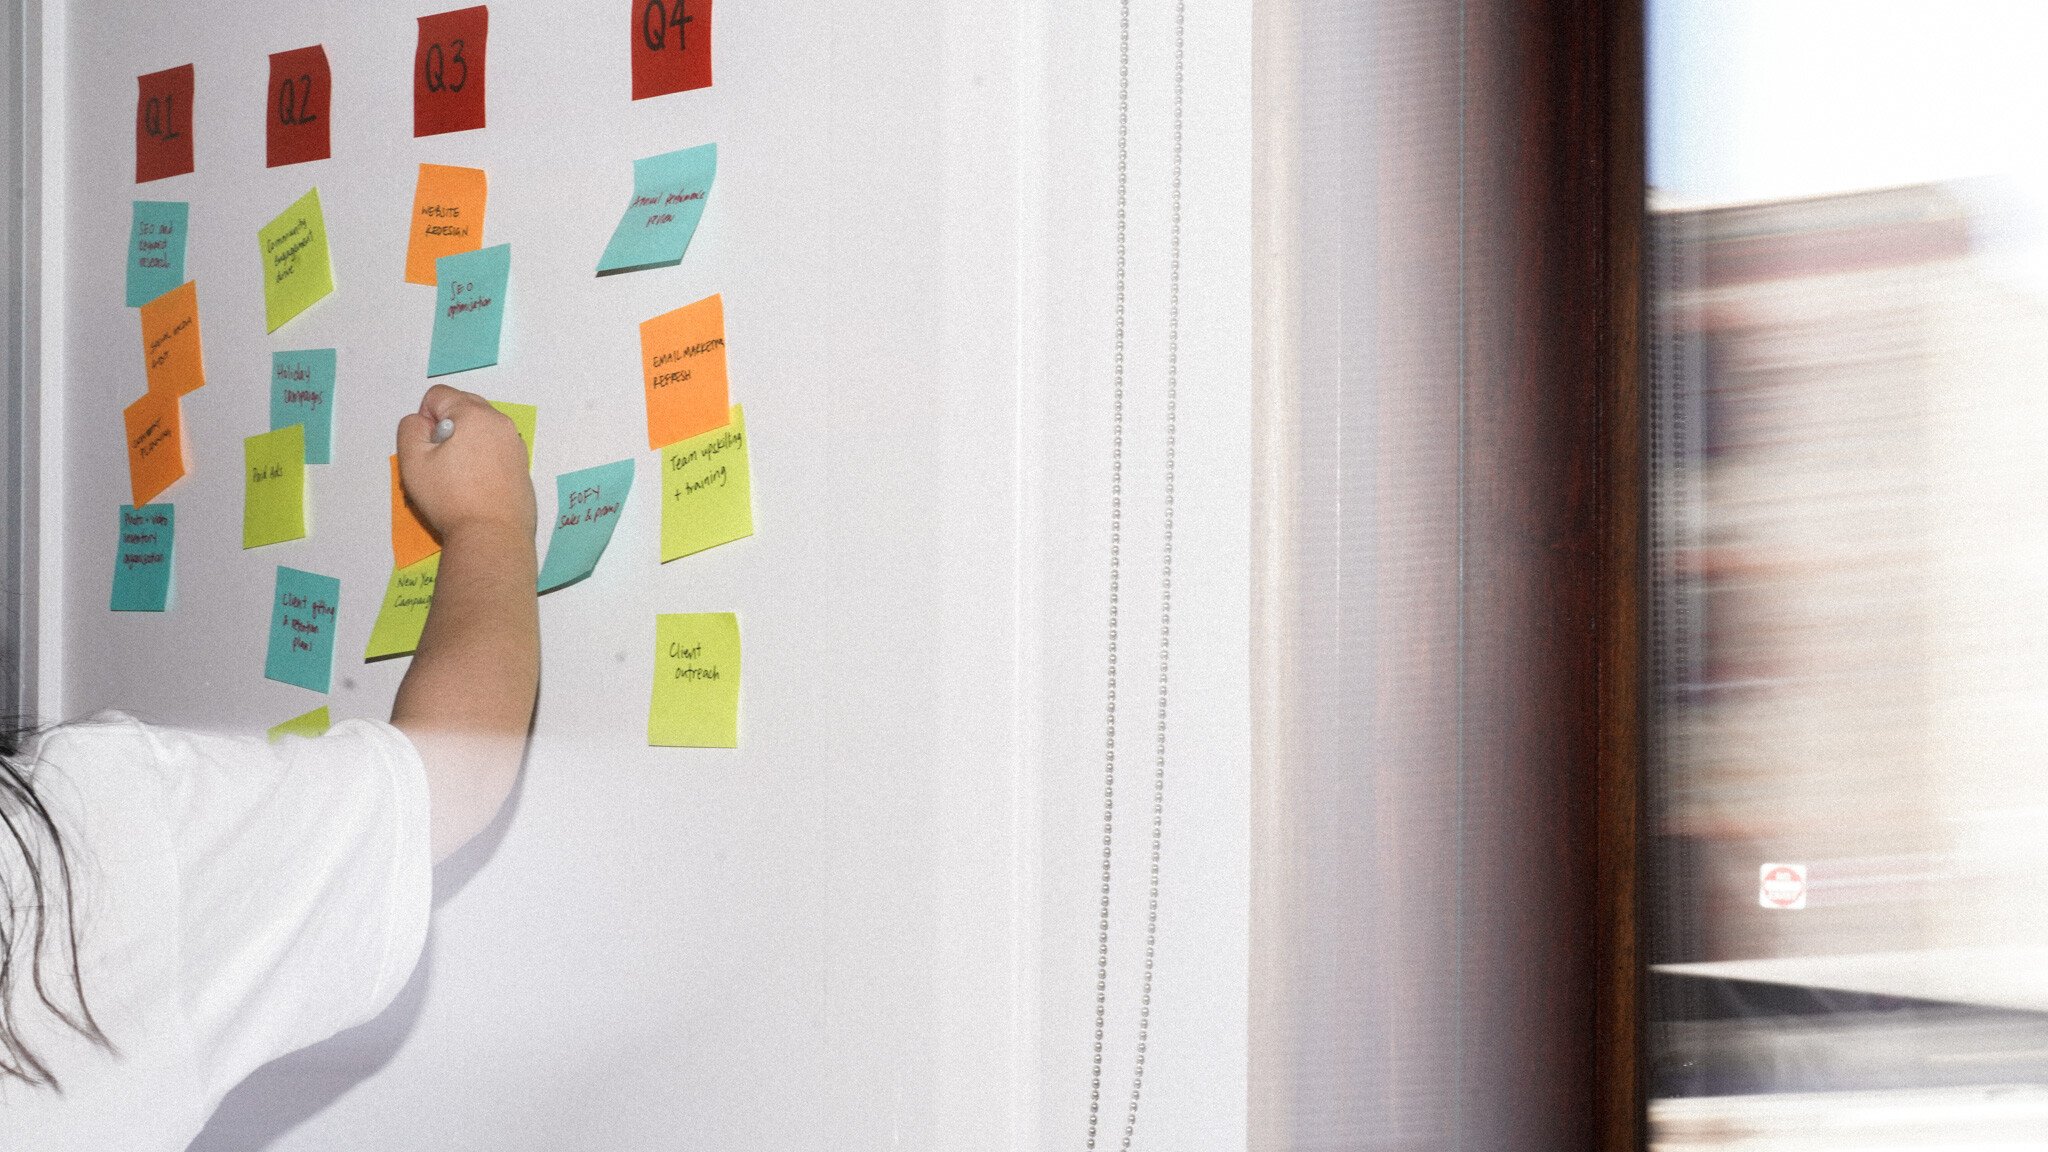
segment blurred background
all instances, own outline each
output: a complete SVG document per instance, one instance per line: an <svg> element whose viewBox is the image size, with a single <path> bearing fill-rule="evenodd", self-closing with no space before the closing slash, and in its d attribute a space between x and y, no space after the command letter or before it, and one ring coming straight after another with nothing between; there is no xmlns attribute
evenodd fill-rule
<svg viewBox="0 0 2048 1152"><path fill-rule="evenodd" d="M1650 1084L1654 1149L2048 1149L2048 520L2048 5L2020 2L1770 2L1766 0L1653 0L1648 4L1650 505L1652 658Z"/></svg>

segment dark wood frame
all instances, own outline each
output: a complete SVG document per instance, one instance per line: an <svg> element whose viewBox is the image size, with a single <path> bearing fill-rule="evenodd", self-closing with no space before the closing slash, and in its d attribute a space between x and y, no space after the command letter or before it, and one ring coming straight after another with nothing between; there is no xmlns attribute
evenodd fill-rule
<svg viewBox="0 0 2048 1152"><path fill-rule="evenodd" d="M1644 1145L1639 869L1644 735L1644 429L1640 300L1645 189L1643 12L1640 0L1485 2L1467 3L1466 118L1467 285L1466 488L1467 709L1482 708L1500 717L1465 761L1500 802L1466 831L1500 901L1474 920L1484 955L1526 958L1509 972L1511 1015L1531 1026L1501 1051L1503 1076L1523 1067L1528 1113L1551 1137L1516 1146L1629 1150Z"/></svg>
<svg viewBox="0 0 2048 1152"><path fill-rule="evenodd" d="M1598 759L1595 774L1595 916L1594 1118L1599 1149L1619 1152L1647 1147L1646 1061L1643 992L1647 977L1642 883L1648 707L1647 536L1647 427L1644 289L1646 198L1646 45L1642 0L1611 0L1595 33L1600 86L1590 112L1601 142L1600 274L1597 286L1599 336L1596 351L1600 408L1599 461L1601 588L1599 599Z"/></svg>
<svg viewBox="0 0 2048 1152"><path fill-rule="evenodd" d="M1647 1058L1645 1016L1647 969L1644 852L1649 705L1649 622L1645 611L1648 583L1648 428L1645 288L1647 189L1647 50L1642 0L1613 0L1604 31L1604 191L1601 355L1603 586L1601 601L1600 753L1596 777L1596 966L1595 1065L1597 1146L1605 1152L1628 1152L1647 1147Z"/></svg>

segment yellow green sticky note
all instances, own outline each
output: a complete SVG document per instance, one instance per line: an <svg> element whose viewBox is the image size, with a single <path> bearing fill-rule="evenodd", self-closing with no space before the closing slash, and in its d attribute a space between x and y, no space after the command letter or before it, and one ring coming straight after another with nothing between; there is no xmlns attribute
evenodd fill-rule
<svg viewBox="0 0 2048 1152"><path fill-rule="evenodd" d="M513 421L526 448L529 470L532 466L535 441L537 430L537 406L492 400L489 404Z"/></svg>
<svg viewBox="0 0 2048 1152"><path fill-rule="evenodd" d="M437 552L409 566L394 570L388 582L383 602L372 629L364 658L368 661L413 653L417 647L431 608L442 553Z"/></svg>
<svg viewBox="0 0 2048 1152"><path fill-rule="evenodd" d="M655 672L647 738L651 746L736 748L741 666L740 634L735 613L657 614Z"/></svg>
<svg viewBox="0 0 2048 1152"><path fill-rule="evenodd" d="M663 491L661 541L661 560L665 562L753 534L749 452L742 406L733 405L729 424L664 448L662 465Z"/></svg>
<svg viewBox="0 0 2048 1152"><path fill-rule="evenodd" d="M334 280L326 230L317 188L311 189L278 216L258 230L264 275L264 293L267 330L273 331L334 290Z"/></svg>
<svg viewBox="0 0 2048 1152"><path fill-rule="evenodd" d="M268 740L274 742L286 736L295 736L311 738L324 734L331 725L328 707L323 705L311 711L278 724L267 731Z"/></svg>
<svg viewBox="0 0 2048 1152"><path fill-rule="evenodd" d="M295 424L245 438L245 492L243 545L246 549L305 537L306 533L304 426Z"/></svg>

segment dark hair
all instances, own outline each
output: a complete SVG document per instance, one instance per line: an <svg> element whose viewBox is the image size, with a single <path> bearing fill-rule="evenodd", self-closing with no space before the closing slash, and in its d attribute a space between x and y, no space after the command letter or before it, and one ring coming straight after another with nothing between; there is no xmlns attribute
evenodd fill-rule
<svg viewBox="0 0 2048 1152"><path fill-rule="evenodd" d="M37 734L33 728L0 723L0 822L6 833L0 840L0 855L11 859L0 871L0 887L5 893L4 915L0 915L0 1078L13 1077L30 1084L62 1091L54 1074L28 1047L15 1016L13 989L24 976L18 969L25 962L29 982L42 1006L67 1026L111 1053L113 1047L87 1005L80 963L70 863L55 821L34 789L34 763L24 763L22 754ZM60 963L68 967L68 995L53 995L46 971L45 955L53 940L63 948ZM22 877L8 875L18 863Z"/></svg>

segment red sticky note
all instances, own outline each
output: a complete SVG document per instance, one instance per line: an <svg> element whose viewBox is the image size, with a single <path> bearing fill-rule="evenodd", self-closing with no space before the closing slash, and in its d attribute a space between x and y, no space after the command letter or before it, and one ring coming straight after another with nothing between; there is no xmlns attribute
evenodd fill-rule
<svg viewBox="0 0 2048 1152"><path fill-rule="evenodd" d="M712 0L627 0L633 19L631 34L632 99L636 100L705 87L712 85Z"/></svg>
<svg viewBox="0 0 2048 1152"><path fill-rule="evenodd" d="M273 167L328 158L331 153L329 119L331 88L329 66L322 45L271 54L267 127L267 167Z"/></svg>
<svg viewBox="0 0 2048 1152"><path fill-rule="evenodd" d="M481 5L418 18L418 43L413 71L415 86L415 137L485 128L485 52L488 23L488 7Z"/></svg>
<svg viewBox="0 0 2048 1152"><path fill-rule="evenodd" d="M193 171L192 106L194 87L194 67L189 64L139 77L136 129L136 183L143 183Z"/></svg>

